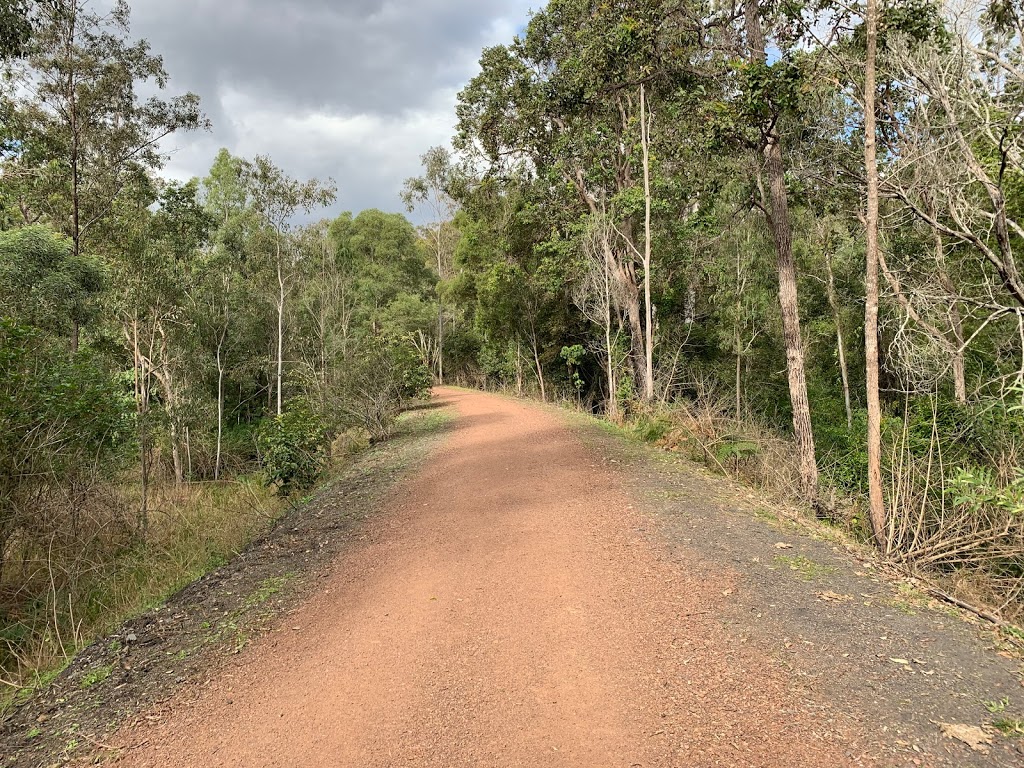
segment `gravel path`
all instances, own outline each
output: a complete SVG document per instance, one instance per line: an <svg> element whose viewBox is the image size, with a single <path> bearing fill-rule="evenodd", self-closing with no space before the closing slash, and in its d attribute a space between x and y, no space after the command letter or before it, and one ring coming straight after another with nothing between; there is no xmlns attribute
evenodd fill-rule
<svg viewBox="0 0 1024 768"><path fill-rule="evenodd" d="M122 765L149 766L627 766L840 766L860 764L855 737L809 707L808 696L778 664L725 629L714 615L735 587L735 576L724 569L704 573L685 568L649 541L640 513L604 464L556 416L535 407L477 393L442 389L441 396L459 412L453 433L421 473L405 483L359 545L343 556L315 595L193 697L172 702L120 737Z"/></svg>

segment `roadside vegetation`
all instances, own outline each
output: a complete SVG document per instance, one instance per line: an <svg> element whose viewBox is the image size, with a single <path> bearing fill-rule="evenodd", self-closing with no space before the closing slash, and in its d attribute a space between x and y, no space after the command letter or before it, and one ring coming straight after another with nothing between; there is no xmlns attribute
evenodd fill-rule
<svg viewBox="0 0 1024 768"><path fill-rule="evenodd" d="M479 73L459 95L455 152L438 149L425 158L427 186L447 192L453 236L439 271L445 334L443 370L453 380L562 402L598 414L840 526L907 572L943 577L954 597L998 621L1019 623L1024 615L1024 346L1024 299L1015 255L1024 241L1018 197L1024 173L1020 126L1024 15L1019 3L985 0L957 2L777 3L622 2L554 0L536 13L519 37L483 52Z"/></svg>
<svg viewBox="0 0 1024 768"><path fill-rule="evenodd" d="M179 184L162 179L158 140L172 133L203 130L208 123L194 94L142 98L139 91L170 88L160 57L130 36L130 5L63 0L0 4L5 73L0 150L0 701L48 677L91 640L233 557L354 451L388 438L403 407L428 392L431 374L413 339L435 326L433 274L423 238L402 215L370 211L317 222L315 215L334 199L334 182L292 179L266 156L246 159L221 151L206 177Z"/></svg>

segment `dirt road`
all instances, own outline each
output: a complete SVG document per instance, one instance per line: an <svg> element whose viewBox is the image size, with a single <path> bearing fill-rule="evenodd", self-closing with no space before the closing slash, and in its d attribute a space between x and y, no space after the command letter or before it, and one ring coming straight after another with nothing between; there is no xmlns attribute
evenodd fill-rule
<svg viewBox="0 0 1024 768"><path fill-rule="evenodd" d="M454 430L421 473L404 483L359 545L341 559L314 596L203 688L198 697L182 698L122 738L122 766L359 766L688 766L828 767L858 764L857 734L846 733L793 683L778 663L724 629L714 613L735 587L730 572L670 559L644 532L644 519L607 469L553 414L499 397L443 389L439 397L458 410Z"/></svg>

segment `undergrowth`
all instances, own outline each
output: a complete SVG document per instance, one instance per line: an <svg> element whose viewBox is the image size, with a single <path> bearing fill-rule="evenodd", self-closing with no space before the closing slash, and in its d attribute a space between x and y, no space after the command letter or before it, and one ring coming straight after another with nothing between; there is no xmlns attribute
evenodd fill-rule
<svg viewBox="0 0 1024 768"><path fill-rule="evenodd" d="M148 495L149 524L143 537L136 524L139 490L137 483L112 482L94 487L74 525L42 544L32 537L11 542L0 585L0 712L46 685L68 665L78 651L128 619L158 605L185 586L234 558L254 539L271 528L297 499L276 491L258 473L230 481L177 484L165 481L150 488ZM370 445L366 438L347 433L336 440L331 453L334 469ZM267 598L281 585L267 583L260 597ZM82 685L93 685L100 680L89 678Z"/></svg>

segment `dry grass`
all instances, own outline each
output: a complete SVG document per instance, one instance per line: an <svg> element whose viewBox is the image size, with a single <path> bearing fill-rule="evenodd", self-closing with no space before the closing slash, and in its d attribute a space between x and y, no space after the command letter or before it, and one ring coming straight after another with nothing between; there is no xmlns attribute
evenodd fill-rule
<svg viewBox="0 0 1024 768"><path fill-rule="evenodd" d="M74 516L52 504L41 510L42 524L9 542L6 567L0 589L0 674L8 694L46 679L49 673L64 666L82 646L237 554L254 537L272 525L286 505L253 479L231 482L159 486L149 491L150 525L146 540L141 539L136 522L140 491L133 485L96 484L86 496L77 499Z"/></svg>
<svg viewBox="0 0 1024 768"><path fill-rule="evenodd" d="M904 442L896 441L888 458L886 484L890 547L889 558L903 568L940 582L945 591L970 604L984 607L1011 624L1024 620L1024 519L1016 503L1001 504L984 496L974 502L963 502L949 485L950 468L942 466L937 445L933 457L913 458ZM705 392L692 401L675 403L635 415L631 430L644 441L656 443L757 489L776 506L795 511L808 507L799 492L797 453L792 442L765 426L735 419L733 402ZM821 508L831 510L830 522L862 541L866 540L859 500L826 487L822 489ZM1002 476L1012 474L997 466L993 485L1000 487Z"/></svg>
<svg viewBox="0 0 1024 768"><path fill-rule="evenodd" d="M770 428L750 421L739 421L734 417L732 401L704 390L693 400L676 402L635 416L634 429L641 438L682 454L693 460L755 488L772 501L788 506L800 503L799 484L799 468L793 443Z"/></svg>

